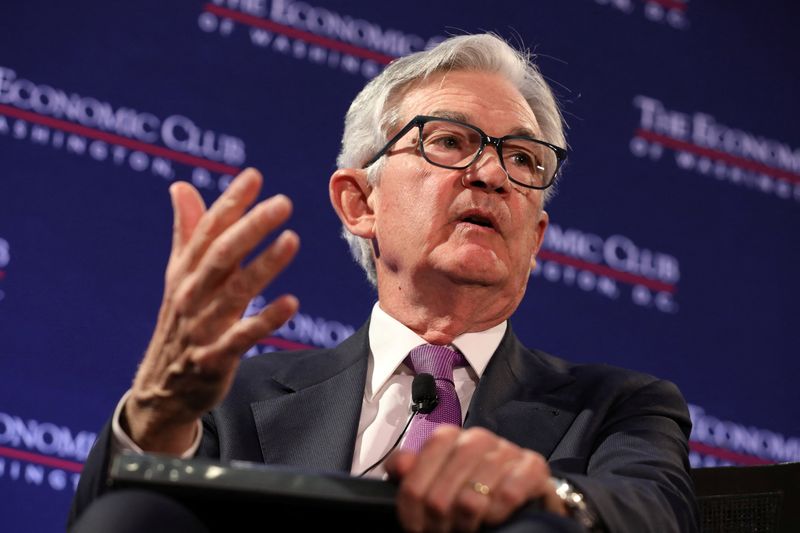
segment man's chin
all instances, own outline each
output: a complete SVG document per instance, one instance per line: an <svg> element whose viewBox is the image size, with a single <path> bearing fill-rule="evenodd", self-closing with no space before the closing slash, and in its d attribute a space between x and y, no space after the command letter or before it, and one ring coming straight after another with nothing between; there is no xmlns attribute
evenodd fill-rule
<svg viewBox="0 0 800 533"><path fill-rule="evenodd" d="M444 275L455 282L488 286L506 283L509 274L508 261L504 251L498 243L485 241L475 242L451 242L437 247L430 252L427 263L432 270Z"/></svg>
<svg viewBox="0 0 800 533"><path fill-rule="evenodd" d="M507 270L504 265L497 259L496 255L492 254L472 254L466 257L454 258L454 260L447 265L446 270L450 279L459 284L469 284L483 286L494 286L499 285L505 282L507 277Z"/></svg>

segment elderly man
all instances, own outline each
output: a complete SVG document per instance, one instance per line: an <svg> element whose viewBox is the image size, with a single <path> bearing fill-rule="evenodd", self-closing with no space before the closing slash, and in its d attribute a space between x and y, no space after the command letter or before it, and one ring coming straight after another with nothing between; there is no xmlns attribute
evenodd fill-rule
<svg viewBox="0 0 800 533"><path fill-rule="evenodd" d="M565 156L561 115L549 88L529 59L492 35L454 37L429 50L394 61L357 96L348 113L337 170L330 179L330 197L355 256L377 288L379 298L365 327L334 349L263 355L240 363L241 354L288 319L299 306L294 296L281 296L255 316L240 318L249 301L289 263L300 245L296 233L285 229L265 251L245 265L244 259L264 237L289 219L291 203L281 195L253 205L263 180L256 170L243 171L208 211L191 185L177 182L170 188L175 216L173 247L167 268L165 294L156 329L133 384L95 446L81 480L73 511L77 515L100 491L110 455L120 448L231 460L236 459L389 477L398 483L397 507L400 524L409 531L473 531L486 526L536 526L538 530L692 531L695 513L686 452L690 423L685 403L674 385L649 376L600 365L575 365L521 345L508 322L522 298L549 220L543 206ZM408 435L397 421L408 419L414 373L432 373L440 401L430 414L417 413ZM524 512L531 501L541 502L544 511ZM399 449L382 459L402 437Z"/></svg>

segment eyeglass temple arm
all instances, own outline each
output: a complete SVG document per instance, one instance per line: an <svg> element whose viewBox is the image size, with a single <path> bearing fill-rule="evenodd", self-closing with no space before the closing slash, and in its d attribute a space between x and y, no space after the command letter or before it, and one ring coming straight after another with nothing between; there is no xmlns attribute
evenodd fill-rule
<svg viewBox="0 0 800 533"><path fill-rule="evenodd" d="M373 164L384 155L390 148L413 128L419 126L420 121L415 118L415 119L411 121L387 142L382 149L375 154L371 159L362 166L362 169L366 169Z"/></svg>

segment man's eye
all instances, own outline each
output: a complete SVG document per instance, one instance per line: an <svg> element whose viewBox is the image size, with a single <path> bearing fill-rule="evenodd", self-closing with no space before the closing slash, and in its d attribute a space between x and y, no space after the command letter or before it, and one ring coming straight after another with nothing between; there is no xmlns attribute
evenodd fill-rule
<svg viewBox="0 0 800 533"><path fill-rule="evenodd" d="M431 140L437 146L446 149L457 149L461 146L461 142L459 138L451 135L447 136L443 135Z"/></svg>
<svg viewBox="0 0 800 533"><path fill-rule="evenodd" d="M522 152L513 153L511 158L512 162L515 166L522 166L533 169L538 166L533 157L529 154Z"/></svg>

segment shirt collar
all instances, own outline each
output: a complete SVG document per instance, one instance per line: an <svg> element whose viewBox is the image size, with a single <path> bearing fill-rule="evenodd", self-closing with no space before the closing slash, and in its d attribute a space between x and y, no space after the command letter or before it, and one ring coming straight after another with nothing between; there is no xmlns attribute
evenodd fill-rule
<svg viewBox="0 0 800 533"><path fill-rule="evenodd" d="M428 343L413 331L381 309L376 301L372 311L369 329L370 356L368 382L365 392L367 399L371 399L385 384L403 362L412 348ZM488 363L501 341L507 328L507 320L485 331L465 333L455 338L452 343L465 357L471 368L480 378Z"/></svg>

